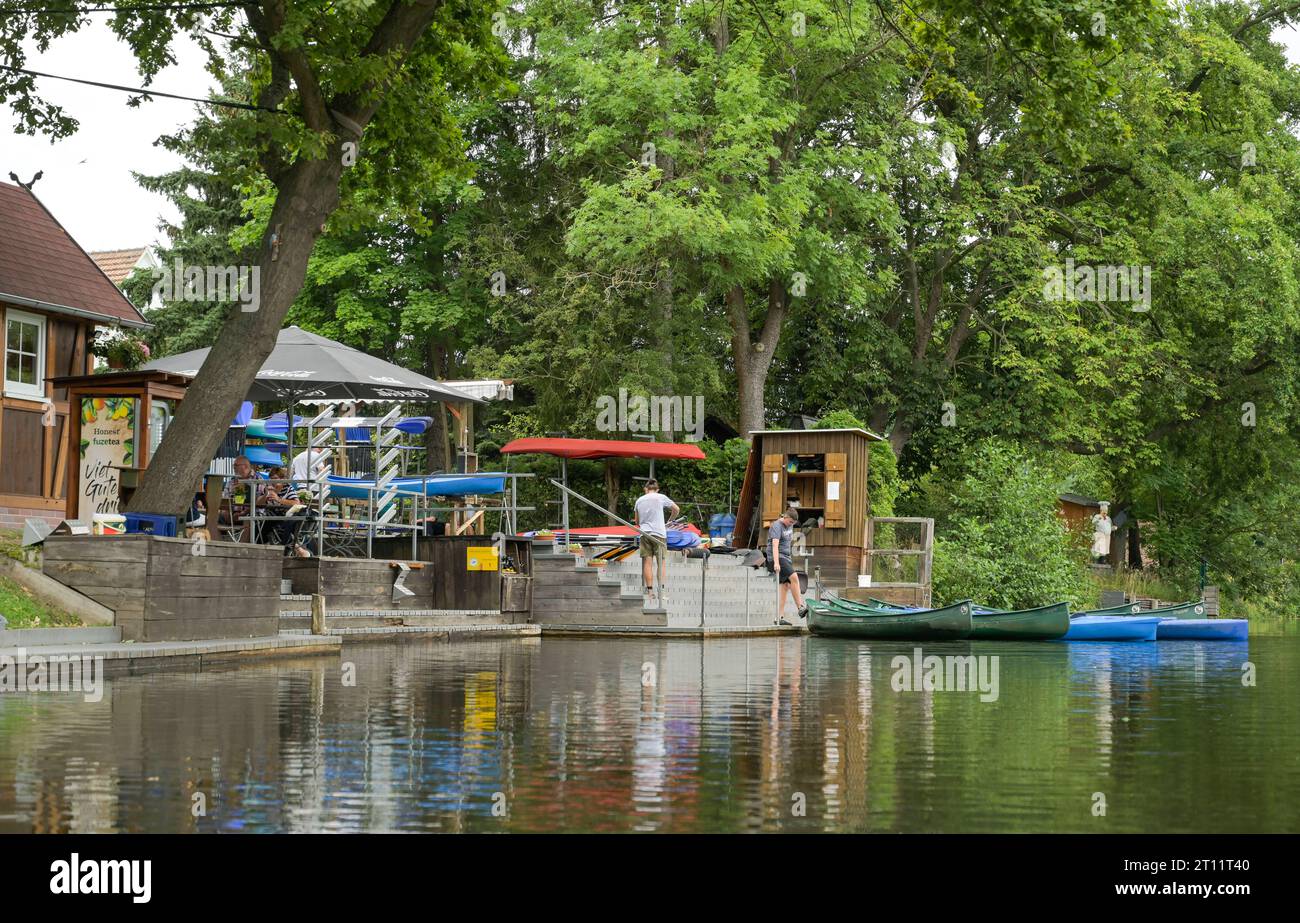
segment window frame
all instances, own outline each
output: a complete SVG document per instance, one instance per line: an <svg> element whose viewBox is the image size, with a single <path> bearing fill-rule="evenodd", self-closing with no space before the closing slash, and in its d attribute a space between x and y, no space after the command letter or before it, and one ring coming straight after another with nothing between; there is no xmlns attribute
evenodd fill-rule
<svg viewBox="0 0 1300 923"><path fill-rule="evenodd" d="M46 390L47 378L45 369L48 332L48 320L45 316L24 311L6 308L4 314L3 369L4 367L3 392L6 396L10 396L42 401L47 400ZM9 341L9 324L12 319L38 328L37 349L35 355L38 384L32 385L8 379L8 356L11 351ZM30 355L19 348L13 351L23 355Z"/></svg>

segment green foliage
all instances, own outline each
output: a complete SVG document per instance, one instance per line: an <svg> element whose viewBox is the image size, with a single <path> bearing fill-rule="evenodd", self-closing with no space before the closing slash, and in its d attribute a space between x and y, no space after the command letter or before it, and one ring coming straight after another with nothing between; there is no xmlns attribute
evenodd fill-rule
<svg viewBox="0 0 1300 923"><path fill-rule="evenodd" d="M1025 608L1068 599L1077 608L1091 595L1082 547L1074 541L1056 512L1056 492L1049 472L1009 443L992 439L973 449L952 483L948 509L936 531L934 562L934 594L943 604L970 597L981 604L1005 608Z"/></svg>

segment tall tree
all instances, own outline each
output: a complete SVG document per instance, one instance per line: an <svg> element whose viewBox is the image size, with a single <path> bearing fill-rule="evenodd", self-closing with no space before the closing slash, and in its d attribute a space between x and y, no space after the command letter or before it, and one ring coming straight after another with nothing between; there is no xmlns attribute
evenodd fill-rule
<svg viewBox="0 0 1300 923"><path fill-rule="evenodd" d="M171 60L177 31L189 31L207 51L210 69L225 84L242 75L252 90L250 99L228 117L228 127L247 155L243 183L264 190L272 202L258 240L245 257L260 276L260 298L255 311L232 311L154 457L131 507L161 512L182 511L262 363L272 350L284 318L302 285L313 246L349 189L343 170L356 157L395 190L420 188L441 165L463 157L459 133L447 113L449 87L489 83L498 69L499 43L491 33L490 4L476 0L363 0L345 4L321 0L268 0L210 12L163 8L143 0L121 0L111 27L133 50L146 85ZM88 20L81 15L19 12L0 20L0 63L20 69L25 62L24 40L45 43L82 27ZM36 93L33 78L10 69L0 71L0 94L17 113L20 128L61 138L76 129L75 121Z"/></svg>

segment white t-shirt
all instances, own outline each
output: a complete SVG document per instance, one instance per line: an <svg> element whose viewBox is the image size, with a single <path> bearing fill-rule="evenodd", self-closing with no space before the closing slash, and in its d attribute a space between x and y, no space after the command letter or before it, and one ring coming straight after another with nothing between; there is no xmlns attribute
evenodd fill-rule
<svg viewBox="0 0 1300 923"><path fill-rule="evenodd" d="M320 458L323 453L320 449L305 450L293 458L291 465L290 478L298 482L308 482L313 480L308 468L308 454L310 450L314 459ZM318 473L325 470L325 464L319 460L315 460L313 466Z"/></svg>
<svg viewBox="0 0 1300 923"><path fill-rule="evenodd" d="M666 538L666 525L663 512L674 505L670 498L657 492L650 492L645 494L637 500L635 506L637 521L642 532L662 538Z"/></svg>

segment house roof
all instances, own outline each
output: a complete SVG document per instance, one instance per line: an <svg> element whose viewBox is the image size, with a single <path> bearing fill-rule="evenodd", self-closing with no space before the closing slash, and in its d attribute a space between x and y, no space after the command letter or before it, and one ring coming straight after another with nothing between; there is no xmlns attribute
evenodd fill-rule
<svg viewBox="0 0 1300 923"><path fill-rule="evenodd" d="M146 251L145 247L127 249L91 252L89 255L114 284L120 286L131 274Z"/></svg>
<svg viewBox="0 0 1300 923"><path fill-rule="evenodd" d="M149 326L140 313L93 260L73 239L33 193L18 185L0 182L0 301L49 311L85 317L104 323L117 323L134 327Z"/></svg>

